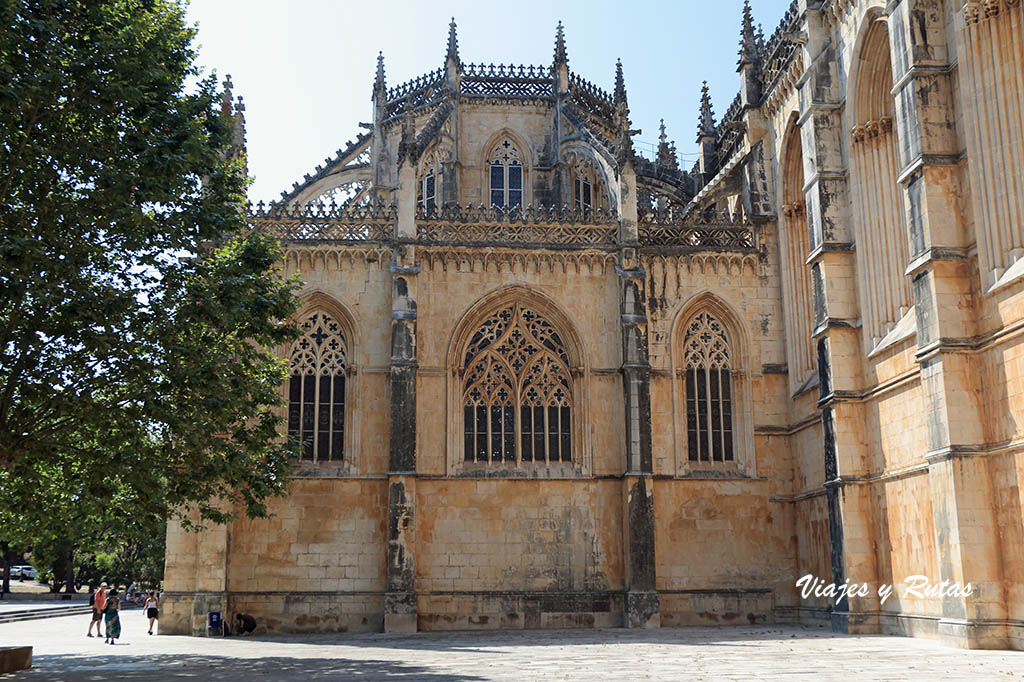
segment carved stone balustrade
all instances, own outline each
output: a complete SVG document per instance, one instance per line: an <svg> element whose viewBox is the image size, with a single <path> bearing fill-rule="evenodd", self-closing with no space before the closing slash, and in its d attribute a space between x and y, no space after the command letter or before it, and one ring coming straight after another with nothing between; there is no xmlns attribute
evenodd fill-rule
<svg viewBox="0 0 1024 682"><path fill-rule="evenodd" d="M475 206L452 206L438 209L428 214L421 212L417 217L417 242L429 244L494 245L553 247L615 247L617 243L618 219L614 214L598 210L578 211L540 207L512 208Z"/></svg>
<svg viewBox="0 0 1024 682"><path fill-rule="evenodd" d="M281 205L272 203L268 208L261 201L252 212L251 221L255 229L274 236L284 242L321 242L325 243L358 242L377 243L391 240L394 235L394 226L397 220L397 210L393 205L371 204L352 207L340 207L333 203L329 204Z"/></svg>

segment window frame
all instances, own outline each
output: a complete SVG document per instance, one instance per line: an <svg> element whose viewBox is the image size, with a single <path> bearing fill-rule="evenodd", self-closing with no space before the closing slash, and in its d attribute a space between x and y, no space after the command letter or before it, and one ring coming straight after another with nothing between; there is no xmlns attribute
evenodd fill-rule
<svg viewBox="0 0 1024 682"><path fill-rule="evenodd" d="M529 478L576 478L590 475L592 468L591 438L585 425L586 402L585 397L588 393L589 377L576 328L565 313L544 295L520 285L508 285L488 294L471 306L456 326L447 355L446 474L450 476ZM520 304L544 319L560 337L566 357L564 365L568 370L570 407L559 426L568 426L569 460L534 461L523 457L524 450L522 442L525 420L522 408L514 398L510 403L515 421L514 443L515 455L510 460L466 461L467 406L465 401L468 375L466 353L475 335L485 321L514 304Z"/></svg>
<svg viewBox="0 0 1024 682"><path fill-rule="evenodd" d="M344 403L342 415L343 428L340 460L307 460L300 457L291 462L291 475L299 477L326 477L351 475L360 469L360 428L357 409L361 392L362 375L357 365L358 332L354 320L342 304L323 292L314 291L303 295L299 310L291 319L299 325L317 312L325 313L336 322L344 341L345 358L344 371ZM285 420L283 432L284 437L288 435L289 401L292 375L291 354L295 342L278 345L277 355L289 363L288 374L279 391L284 402L277 413Z"/></svg>
<svg viewBox="0 0 1024 682"><path fill-rule="evenodd" d="M484 162L483 189L487 193L486 206L491 207L499 207L505 209L521 209L528 205L527 178L527 148L518 138L507 131L504 131L492 139L486 148L488 152ZM519 179L519 189L511 188L512 171L518 171ZM510 204L513 191L518 193L518 204ZM500 185L496 184L494 171L500 167ZM498 204L494 200L496 191L501 194L502 203ZM503 147L507 150L511 147L511 154L507 151L503 151Z"/></svg>
<svg viewBox="0 0 1024 682"><path fill-rule="evenodd" d="M665 465L674 468L674 475L681 478L725 475L743 478L756 476L751 377L747 364L751 356L749 336L731 307L708 290L695 295L677 309L671 329L672 426L674 441L674 465L666 461ZM728 347L728 368L722 368L723 373L728 372L731 420L732 460L714 460L713 456L706 460L690 460L689 407L688 370L685 346L687 332L695 320L703 313L709 314L721 325ZM712 416L709 409L704 421Z"/></svg>

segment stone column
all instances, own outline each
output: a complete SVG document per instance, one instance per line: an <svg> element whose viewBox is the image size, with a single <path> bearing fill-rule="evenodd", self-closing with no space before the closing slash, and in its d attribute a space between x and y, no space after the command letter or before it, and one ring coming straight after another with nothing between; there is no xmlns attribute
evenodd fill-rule
<svg viewBox="0 0 1024 682"><path fill-rule="evenodd" d="M650 368L648 350L644 274L639 264L637 238L636 179L631 163L627 162L620 171L620 242L623 246L618 267L623 356L622 363L626 436L623 519L626 553L626 603L625 626L633 628L654 628L660 626L660 604L655 582L655 562L650 387Z"/></svg>
<svg viewBox="0 0 1024 682"><path fill-rule="evenodd" d="M871 507L868 487L861 482L867 471L867 448L863 441L864 425L863 404L854 399L862 388L860 369L864 360L856 292L855 259L846 174L841 148L841 98L834 42L830 40L818 10L806 9L807 41L801 54L807 67L798 84L801 107L798 121L804 155L805 202L811 249L810 259L815 322L814 336L818 366L826 496L828 509L832 581L839 585L847 579L877 584L878 578L875 565ZM832 628L839 632L877 632L879 601L874 591L869 597L844 599L833 607Z"/></svg>
<svg viewBox="0 0 1024 682"><path fill-rule="evenodd" d="M950 72L943 7L939 0L906 0L893 7L889 20L892 43L897 119L900 137L901 180L912 256L906 272L912 278L923 401L921 408L927 423L929 474L940 576L928 577L972 586L972 595L944 594L938 632L944 641L961 647L1007 647L998 529L992 499L981 410L978 359L969 352L976 332L970 312L974 307L972 292L973 265L967 258L969 237L965 223L966 169L960 158L961 141L956 134L955 97Z"/></svg>
<svg viewBox="0 0 1024 682"><path fill-rule="evenodd" d="M420 268L415 263L415 246L402 241L415 239L415 160L407 154L400 159L397 232L397 240L391 265L392 278L392 330L390 368L390 431L388 517L387 585L384 609L385 632L415 632L417 628L417 601L414 578L416 465L416 383L417 375L416 336L416 278Z"/></svg>

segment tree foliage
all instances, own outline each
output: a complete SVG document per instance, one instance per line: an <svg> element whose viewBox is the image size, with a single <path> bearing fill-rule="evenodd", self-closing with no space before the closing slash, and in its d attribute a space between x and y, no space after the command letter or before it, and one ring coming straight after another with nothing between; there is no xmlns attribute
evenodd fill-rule
<svg viewBox="0 0 1024 682"><path fill-rule="evenodd" d="M192 505L205 521L223 522L235 508L251 516L265 515L267 499L283 493L290 447L278 437L279 420L274 411L287 370L271 351L296 336L288 318L295 308L295 282L281 279L279 244L247 229L246 179L231 109L222 105L214 76L204 77L195 64L194 29L185 25L183 7L170 0L16 0L0 4L0 487L0 539L33 543L42 531L82 549L80 539L102 534L128 518L161 518Z"/></svg>

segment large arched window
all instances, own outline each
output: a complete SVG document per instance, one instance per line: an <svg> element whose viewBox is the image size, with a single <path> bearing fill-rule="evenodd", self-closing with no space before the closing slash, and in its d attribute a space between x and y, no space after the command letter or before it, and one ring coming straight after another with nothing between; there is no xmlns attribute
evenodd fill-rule
<svg viewBox="0 0 1024 682"><path fill-rule="evenodd" d="M464 356L463 375L464 458L466 462L505 463L510 464L572 462L572 434L573 383L568 353L561 337L550 322L531 308L512 302L487 318L473 333Z"/></svg>
<svg viewBox="0 0 1024 682"><path fill-rule="evenodd" d="M516 207L523 205L523 162L519 146L509 138L503 138L494 148L488 160L489 174L490 204L495 206Z"/></svg>
<svg viewBox="0 0 1024 682"><path fill-rule="evenodd" d="M292 344L290 355L291 374L288 395L288 436L302 440L302 459L309 461L339 461L343 459L344 441L346 367L346 342L340 323L321 309L308 314L301 324L303 336Z"/></svg>
<svg viewBox="0 0 1024 682"><path fill-rule="evenodd" d="M723 324L707 311L697 314L687 327L683 343L683 356L685 372L685 393L688 461L700 463L734 462L733 418L732 351Z"/></svg>

